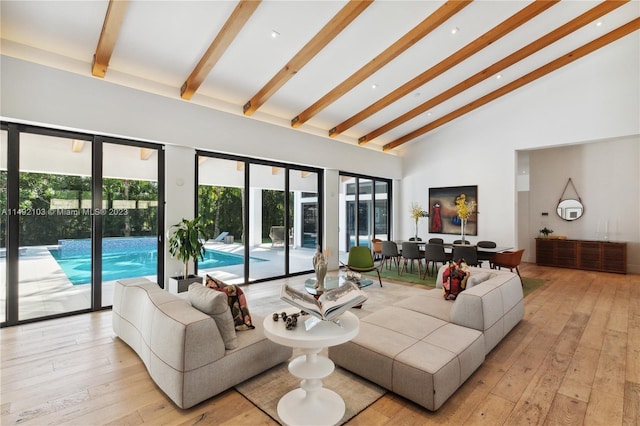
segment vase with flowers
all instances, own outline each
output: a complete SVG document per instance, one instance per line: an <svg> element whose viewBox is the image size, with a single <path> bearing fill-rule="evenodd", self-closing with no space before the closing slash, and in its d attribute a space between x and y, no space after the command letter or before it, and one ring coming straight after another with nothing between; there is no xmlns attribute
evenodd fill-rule
<svg viewBox="0 0 640 426"><path fill-rule="evenodd" d="M546 226L539 230L539 231L543 238L548 238L550 234L554 232L553 230L548 228Z"/></svg>
<svg viewBox="0 0 640 426"><path fill-rule="evenodd" d="M413 202L415 203L411 203L410 208L410 214L412 219L414 219L415 223L415 240L418 241L418 223L420 218L424 217L428 217L428 213L422 209L421 205L418 205L420 204Z"/></svg>
<svg viewBox="0 0 640 426"><path fill-rule="evenodd" d="M475 201L468 202L466 199L466 194L463 193L456 197L455 206L460 223L461 227L461 239L464 245L465 241L465 228L469 217L474 213L476 205Z"/></svg>

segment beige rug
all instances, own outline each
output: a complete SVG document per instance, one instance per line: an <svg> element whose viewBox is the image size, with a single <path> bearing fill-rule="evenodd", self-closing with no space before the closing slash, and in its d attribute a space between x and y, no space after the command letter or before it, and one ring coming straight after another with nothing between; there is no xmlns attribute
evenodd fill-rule
<svg viewBox="0 0 640 426"><path fill-rule="evenodd" d="M279 423L283 424L277 414L277 406L279 399L289 391L299 387L300 379L291 375L288 370L287 363L283 363L263 373L236 386L237 390L259 408ZM345 414L339 424L343 424L363 410L385 394L386 390L337 366L334 371L329 377L323 379L323 386L336 392L342 397L346 404Z"/></svg>

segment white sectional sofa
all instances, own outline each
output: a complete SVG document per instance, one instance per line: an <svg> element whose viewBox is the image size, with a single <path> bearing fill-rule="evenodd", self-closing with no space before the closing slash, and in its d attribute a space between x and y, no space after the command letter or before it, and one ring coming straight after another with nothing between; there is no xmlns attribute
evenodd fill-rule
<svg viewBox="0 0 640 426"><path fill-rule="evenodd" d="M179 408L189 408L290 358L292 354L292 349L272 342L265 337L262 327L263 319L253 316L255 329L235 332L225 293L205 288L198 284L187 293L177 296L161 289L157 284L143 278L117 281L115 286L112 316L113 331L137 353L146 366L151 378ZM206 313L193 307L191 301L201 309L205 306L213 306L214 312ZM194 295L204 296L196 303Z"/></svg>
<svg viewBox="0 0 640 426"><path fill-rule="evenodd" d="M414 296L361 318L359 335L349 342L329 348L329 357L338 365L417 403L434 412L445 402L484 361L485 357L524 316L524 306L521 282L518 276L510 272L470 267L471 275L466 290L459 294L455 301L444 300L442 292L442 275L445 267L441 267L438 274L436 289L425 290L423 295Z"/></svg>

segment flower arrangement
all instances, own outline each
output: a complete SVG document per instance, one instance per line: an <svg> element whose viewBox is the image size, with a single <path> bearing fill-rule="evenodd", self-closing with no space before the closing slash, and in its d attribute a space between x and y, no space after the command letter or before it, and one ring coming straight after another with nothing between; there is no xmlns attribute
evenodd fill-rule
<svg viewBox="0 0 640 426"><path fill-rule="evenodd" d="M475 201L469 202L466 201L466 194L462 193L456 198L455 203L455 207L459 218L464 221L468 219L472 215L475 210L476 205Z"/></svg>
<svg viewBox="0 0 640 426"><path fill-rule="evenodd" d="M545 227L539 230L540 234L545 235L543 236L548 237L551 233L555 232L553 230L548 228L545 225Z"/></svg>
<svg viewBox="0 0 640 426"><path fill-rule="evenodd" d="M412 217L415 221L416 232L415 233L416 238L417 238L418 230L418 222L420 218L429 216L427 212L422 209L421 205L418 205L420 204L413 202L415 203L411 203L410 207L410 211L411 219Z"/></svg>

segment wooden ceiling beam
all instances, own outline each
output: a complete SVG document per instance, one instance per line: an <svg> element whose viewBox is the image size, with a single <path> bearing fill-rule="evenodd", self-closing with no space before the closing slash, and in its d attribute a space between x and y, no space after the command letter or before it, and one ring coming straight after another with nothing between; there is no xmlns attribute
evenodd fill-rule
<svg viewBox="0 0 640 426"><path fill-rule="evenodd" d="M470 4L472 0L449 0L434 12L377 56L305 110L291 120L292 128L300 126L372 75L445 22L465 7Z"/></svg>
<svg viewBox="0 0 640 426"><path fill-rule="evenodd" d="M478 38L400 87L343 122L332 128L329 132L329 136L333 137L341 133L417 89L436 77L480 51L556 4L560 0L536 0Z"/></svg>
<svg viewBox="0 0 640 426"><path fill-rule="evenodd" d="M278 90L291 78L299 71L343 30L367 8L372 4L373 0L350 0L301 50L255 95L243 107L244 114L250 116L258 109Z"/></svg>
<svg viewBox="0 0 640 426"><path fill-rule="evenodd" d="M129 4L129 0L110 0L108 6L99 40L93 57L92 66L92 75L98 77L104 78L114 49L116 44L123 21Z"/></svg>
<svg viewBox="0 0 640 426"><path fill-rule="evenodd" d="M260 4L262 0L241 0L227 20L224 25L187 79L181 87L180 91L182 99L190 100L216 64L228 48Z"/></svg>
<svg viewBox="0 0 640 426"><path fill-rule="evenodd" d="M586 12L517 51L443 92L425 102L406 113L363 136L359 138L358 143L362 145L374 139L400 125L430 110L436 106L481 82L514 64L537 52L617 8L628 2L628 0L622 1L604 1Z"/></svg>
<svg viewBox="0 0 640 426"><path fill-rule="evenodd" d="M640 18L637 18L597 39L578 48L500 88L410 133L394 141L384 145L383 151L388 151L401 145L451 121L492 101L538 79L619 39L631 33L640 29Z"/></svg>

